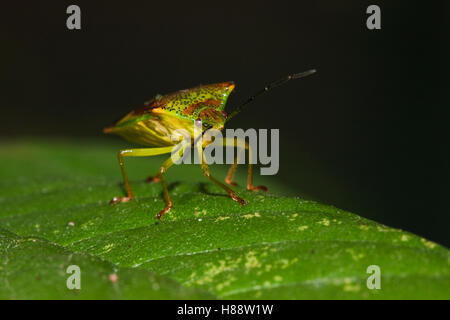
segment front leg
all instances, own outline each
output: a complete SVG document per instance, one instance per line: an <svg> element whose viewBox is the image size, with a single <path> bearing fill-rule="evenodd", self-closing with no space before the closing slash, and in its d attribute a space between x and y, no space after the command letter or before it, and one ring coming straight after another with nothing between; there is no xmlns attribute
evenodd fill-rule
<svg viewBox="0 0 450 320"><path fill-rule="evenodd" d="M242 205L246 205L248 203L245 201L236 194L232 189L218 181L211 175L209 167L206 162L204 155L203 156L203 157L201 165L201 169L203 173L207 178L227 192L228 196Z"/></svg>
<svg viewBox="0 0 450 320"><path fill-rule="evenodd" d="M155 217L155 218L160 220L163 215L167 213L171 210L173 204L169 194L168 188L165 179L164 174L166 173L167 169L171 167L174 163L172 157L171 157L165 161L160 168L158 173L156 177L157 177L158 181L160 181L162 185L164 198L166 204L165 208L158 213Z"/></svg>

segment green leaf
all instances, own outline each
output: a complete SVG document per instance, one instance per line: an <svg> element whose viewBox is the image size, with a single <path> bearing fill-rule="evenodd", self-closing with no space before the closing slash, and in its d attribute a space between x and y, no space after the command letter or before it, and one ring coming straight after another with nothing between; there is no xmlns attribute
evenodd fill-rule
<svg viewBox="0 0 450 320"><path fill-rule="evenodd" d="M174 281L163 276L156 275L149 271L127 268L119 268L111 263L89 254L83 253L74 253L67 249L43 239L35 237L20 237L0 228L0 299L7 299L155 299L210 299L214 297L202 291L183 287ZM81 285L79 289L68 290L66 282L71 273L67 274L67 268L72 265L77 265L81 271Z"/></svg>
<svg viewBox="0 0 450 320"><path fill-rule="evenodd" d="M388 227L336 208L300 198L281 196L289 191L273 177L255 177L256 182L266 184L271 192L267 194L250 192L241 187L235 189L249 204L243 207L228 198L220 188L207 182L196 165L175 166L167 172L174 208L158 223L153 216L164 207L160 185L143 183L144 178L154 173L164 157L125 160L137 198L132 202L110 206L109 199L124 194L116 154L117 150L126 146L103 141L7 141L1 144L0 159L3 165L0 169L0 298L164 298L323 299L389 299L404 298L415 299L450 299L450 253L448 249L410 233ZM74 291L66 289L66 267L71 264L79 265L82 273L82 289ZM366 284L368 277L367 268L372 265L379 266L381 271L381 289L369 290ZM213 175L224 178L225 166L214 166ZM241 168L237 182L245 182L245 170Z"/></svg>

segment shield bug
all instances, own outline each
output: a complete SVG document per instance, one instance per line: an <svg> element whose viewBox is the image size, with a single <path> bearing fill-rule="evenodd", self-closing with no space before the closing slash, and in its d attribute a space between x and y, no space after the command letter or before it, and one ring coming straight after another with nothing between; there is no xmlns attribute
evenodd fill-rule
<svg viewBox="0 0 450 320"><path fill-rule="evenodd" d="M229 115L224 111L227 100L235 86L233 82L225 82L199 86L189 89L179 91L164 95L159 95L147 102L141 107L132 111L111 126L104 129L104 133L111 133L119 135L131 142L149 147L119 150L118 158L122 173L127 195L123 197L116 197L111 200L111 204L132 200L134 195L127 176L124 164L123 157L135 157L152 156L170 153L179 141L173 141L173 133L178 129L186 129L190 134L193 142L196 138L193 131L195 121L202 121L201 135L209 129L223 130L226 123L258 96L293 79L297 79L313 74L316 70L310 70L302 73L293 74L271 83L250 97L241 104ZM227 185L235 185L233 179L237 164L236 159L230 168L223 184L213 177L206 162L202 161L201 166L204 175L210 180L225 190L230 197L242 205L247 204ZM172 208L172 203L164 176L165 172L174 164L173 158L169 157L159 168L156 175L146 180L150 182L161 182L166 206L155 217L159 219ZM247 189L252 191L267 190L266 186L253 186L252 164L248 163L248 170ZM244 144L246 149L250 148L248 144ZM203 144L202 148L208 146Z"/></svg>

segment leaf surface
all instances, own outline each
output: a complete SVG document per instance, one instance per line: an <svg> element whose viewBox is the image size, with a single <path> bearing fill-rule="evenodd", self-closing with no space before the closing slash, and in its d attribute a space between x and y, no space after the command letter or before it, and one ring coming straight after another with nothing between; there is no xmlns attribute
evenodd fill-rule
<svg viewBox="0 0 450 320"><path fill-rule="evenodd" d="M164 157L125 160L137 198L131 202L111 206L107 203L112 197L124 194L116 155L119 145L103 141L26 141L2 142L0 159L4 165L0 169L0 251L0 298L136 298L313 299L320 298L343 299L384 299L399 298L422 299L448 299L450 295L449 250L428 240L404 231L393 229L345 211L298 197L280 196L288 191L275 177L255 177L256 182L267 184L272 191L266 194L250 192L238 186L236 190L249 204L243 207L228 198L222 190L204 179L198 166L190 165L176 166L167 173L174 208L159 223L153 216L164 207L160 184L145 184L144 178L154 173ZM82 290L69 291L65 284L68 274L64 272L69 263L79 265L82 271ZM370 290L367 286L367 268L373 264L381 269L381 289ZM225 166L215 166L212 174L221 179L226 172ZM236 182L245 182L245 170L241 169Z"/></svg>

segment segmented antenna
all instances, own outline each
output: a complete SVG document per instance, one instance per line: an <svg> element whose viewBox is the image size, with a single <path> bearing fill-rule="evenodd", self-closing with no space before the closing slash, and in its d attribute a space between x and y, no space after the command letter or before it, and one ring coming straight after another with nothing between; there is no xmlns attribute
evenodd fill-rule
<svg viewBox="0 0 450 320"><path fill-rule="evenodd" d="M244 106L250 103L257 97L265 93L274 88L286 83L287 82L294 79L297 79L305 77L315 73L316 71L317 70L313 69L301 73L293 74L273 82L268 85L261 90L250 97L244 102L237 107L232 113L227 116L227 122L242 110Z"/></svg>

